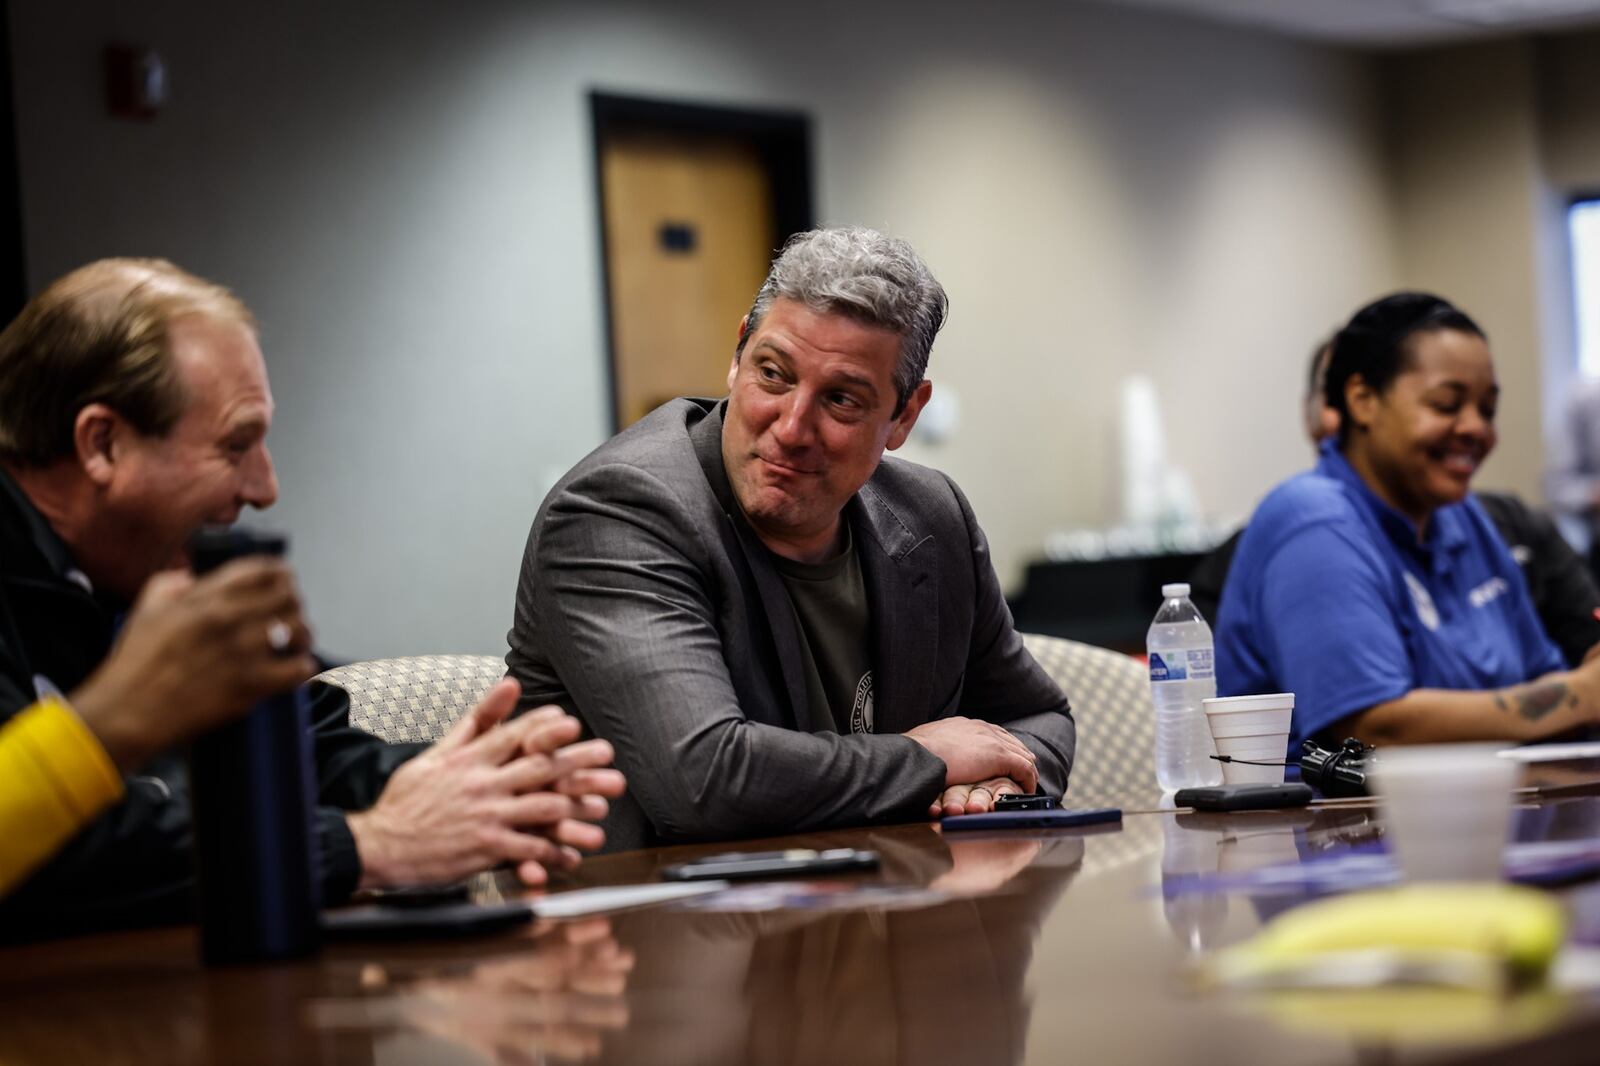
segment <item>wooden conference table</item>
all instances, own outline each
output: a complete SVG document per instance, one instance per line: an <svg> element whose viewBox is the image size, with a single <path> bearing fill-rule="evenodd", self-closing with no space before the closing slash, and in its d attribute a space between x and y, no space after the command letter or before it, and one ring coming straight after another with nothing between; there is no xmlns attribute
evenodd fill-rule
<svg viewBox="0 0 1600 1066"><path fill-rule="evenodd" d="M1376 811L1364 802L1297 811L1210 815L1152 810L1155 796L1129 797L1123 826L963 839L922 824L787 837L784 846L856 846L880 851L882 870L831 882L840 891L746 902L745 911L656 907L461 940L331 944L314 960L278 966L207 971L198 964L194 930L167 928L0 949L0 1063L529 1063L579 1061L678 1064L1022 1063L1351 1064L1462 1062L1590 1062L1600 1059L1600 994L1534 991L1507 998L1426 990L1351 994L1350 998L1261 997L1201 991L1188 977L1195 957L1248 936L1293 900L1245 894L1163 894L1185 876L1296 862L1375 842L1383 831ZM1523 838L1600 838L1600 763L1543 770L1545 787L1525 797L1518 823ZM665 863L729 848L719 845L629 853L591 860L565 888L649 881ZM1581 928L1600 920L1600 887L1565 888ZM504 880L484 879L486 895L509 888Z"/></svg>

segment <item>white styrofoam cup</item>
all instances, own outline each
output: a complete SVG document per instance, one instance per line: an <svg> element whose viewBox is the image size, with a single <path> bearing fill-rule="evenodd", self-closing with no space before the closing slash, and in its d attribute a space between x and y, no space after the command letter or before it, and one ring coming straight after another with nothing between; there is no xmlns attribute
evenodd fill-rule
<svg viewBox="0 0 1600 1066"><path fill-rule="evenodd" d="M1383 817L1385 838L1406 880L1413 881L1498 880L1501 876L1514 790L1521 771L1519 763L1496 757L1503 744L1445 744L1383 748L1375 757L1368 774L1378 796Z"/></svg>
<svg viewBox="0 0 1600 1066"><path fill-rule="evenodd" d="M1294 693L1271 694L1204 699L1204 712L1219 756L1229 756L1221 763L1224 783L1281 783L1284 777L1288 738L1294 704Z"/></svg>

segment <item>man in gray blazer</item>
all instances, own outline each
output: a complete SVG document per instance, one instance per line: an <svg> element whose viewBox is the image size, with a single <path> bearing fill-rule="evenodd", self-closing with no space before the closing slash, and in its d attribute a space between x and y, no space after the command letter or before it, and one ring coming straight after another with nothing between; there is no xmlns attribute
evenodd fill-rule
<svg viewBox="0 0 1600 1066"><path fill-rule="evenodd" d="M631 788L605 821L608 849L759 835L986 810L1007 791L1064 793L1076 743L1067 698L1025 651L1002 597L983 535L960 489L939 472L882 456L904 443L933 388L924 378L929 352L947 311L944 291L909 245L866 229L802 233L785 246L740 327L725 400L673 400L594 451L552 488L533 522L521 572L507 662L528 707L552 701L571 707L594 735L610 740Z"/></svg>

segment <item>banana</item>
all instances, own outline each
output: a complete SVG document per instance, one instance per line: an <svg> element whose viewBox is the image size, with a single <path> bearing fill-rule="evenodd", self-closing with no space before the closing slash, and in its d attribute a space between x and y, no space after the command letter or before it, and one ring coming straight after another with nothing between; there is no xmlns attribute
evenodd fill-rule
<svg viewBox="0 0 1600 1066"><path fill-rule="evenodd" d="M1541 980L1565 938L1567 925L1565 911L1554 898L1538 890L1513 885L1465 883L1418 885L1348 894L1308 904L1279 915L1251 940L1219 953L1206 963L1204 976L1221 985L1265 987L1340 985L1394 981L1482 987L1489 984L1527 984Z"/></svg>
<svg viewBox="0 0 1600 1066"><path fill-rule="evenodd" d="M1447 987L1385 987L1354 990L1296 990L1267 992L1249 998L1248 1006L1288 1030L1363 1041L1408 1044L1454 1044L1505 1043L1528 1039L1556 1026L1573 1010L1569 996L1548 988L1531 989L1508 997L1499 992Z"/></svg>

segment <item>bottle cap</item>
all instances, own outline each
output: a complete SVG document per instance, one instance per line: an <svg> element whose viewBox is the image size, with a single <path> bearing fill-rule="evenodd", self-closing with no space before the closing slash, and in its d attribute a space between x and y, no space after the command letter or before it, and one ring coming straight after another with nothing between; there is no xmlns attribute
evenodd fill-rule
<svg viewBox="0 0 1600 1066"><path fill-rule="evenodd" d="M1167 599L1176 598L1189 597L1191 589L1189 583L1174 583L1162 585L1162 596Z"/></svg>

